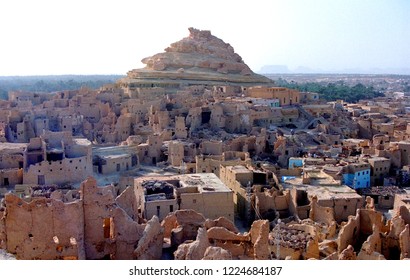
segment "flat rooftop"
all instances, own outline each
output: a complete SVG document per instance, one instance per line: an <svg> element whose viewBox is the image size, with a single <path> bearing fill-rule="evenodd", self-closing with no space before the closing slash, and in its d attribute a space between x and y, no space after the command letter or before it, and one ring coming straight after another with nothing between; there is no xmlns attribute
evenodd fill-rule
<svg viewBox="0 0 410 280"><path fill-rule="evenodd" d="M98 155L102 157L117 155L121 155L128 154L136 153L136 148L132 146L109 146L105 147L93 147L92 150L93 155Z"/></svg>
<svg viewBox="0 0 410 280"><path fill-rule="evenodd" d="M146 176L135 178L135 186L139 183L143 183L145 181L169 181L178 180L180 184L180 188L189 187L196 187L200 193L223 192L229 193L232 192L214 173L193 173L195 174L172 175Z"/></svg>
<svg viewBox="0 0 410 280"><path fill-rule="evenodd" d="M370 157L366 160L371 161L390 161L390 159L383 157L377 156L374 156Z"/></svg>
<svg viewBox="0 0 410 280"><path fill-rule="evenodd" d="M106 155L102 155L102 158L107 159L113 159L124 158L131 157L131 155L129 154L124 153L122 154L118 154Z"/></svg>
<svg viewBox="0 0 410 280"><path fill-rule="evenodd" d="M78 145L87 146L91 146L91 142L88 139L84 138L73 138L73 142Z"/></svg>
<svg viewBox="0 0 410 280"><path fill-rule="evenodd" d="M316 196L320 200L340 199L357 198L362 198L356 191L345 185L331 186L332 185L324 186L315 186L306 184L302 184L300 178L300 184L287 184L287 182L295 180L296 179L292 179L287 181L283 185L284 189L291 189L294 187L299 190L305 190L309 196Z"/></svg>
<svg viewBox="0 0 410 280"><path fill-rule="evenodd" d="M296 187L300 187L309 186L316 188L325 187L323 188L330 187L337 187L341 186L340 181L336 180L334 180L331 176L325 177L318 174L317 175L313 174L309 174L310 182L309 184L303 184L303 181L301 177L297 177L295 178L286 180L284 184L285 189L288 185L288 188Z"/></svg>
<svg viewBox="0 0 410 280"><path fill-rule="evenodd" d="M236 173L254 173L252 172L254 171L250 170L244 166L240 165L235 165L237 166L227 166L227 169L229 169Z"/></svg>
<svg viewBox="0 0 410 280"><path fill-rule="evenodd" d="M224 192L228 193L233 192L213 173L197 173L195 174L188 174L180 176L180 182L182 187L190 187L194 186L198 188L198 191L202 193L209 192Z"/></svg>
<svg viewBox="0 0 410 280"><path fill-rule="evenodd" d="M27 143L10 143L4 142L6 143L0 143L0 153L18 152L22 152L28 145Z"/></svg>

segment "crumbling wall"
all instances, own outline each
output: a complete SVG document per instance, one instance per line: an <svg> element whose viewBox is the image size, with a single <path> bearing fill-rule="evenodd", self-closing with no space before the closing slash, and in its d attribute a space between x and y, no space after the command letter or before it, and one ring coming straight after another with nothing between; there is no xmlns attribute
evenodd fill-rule
<svg viewBox="0 0 410 280"><path fill-rule="evenodd" d="M361 249L358 255L357 254L357 259L362 260L376 260L385 259L385 258L381 253L382 242L380 237L380 233L379 229L377 225L373 225L373 232L367 239L363 244Z"/></svg>
<svg viewBox="0 0 410 280"><path fill-rule="evenodd" d="M182 163L183 165L184 153L184 146L182 142L172 141L169 143L168 150L168 162L173 166L181 166Z"/></svg>
<svg viewBox="0 0 410 280"><path fill-rule="evenodd" d="M258 220L253 222L249 233L241 234L232 232L223 227L213 227L208 230L208 237L210 242L213 246L220 247L229 252L230 252L233 258L246 259L270 259L270 253L268 244L269 228L269 224L268 220Z"/></svg>
<svg viewBox="0 0 410 280"><path fill-rule="evenodd" d="M345 198L343 199L334 199L334 212L335 218L337 222L347 221L349 216L351 215L355 215L357 209L360 209L363 205L363 198ZM319 200L319 204L321 204L320 202Z"/></svg>
<svg viewBox="0 0 410 280"><path fill-rule="evenodd" d="M238 234L231 232L225 228L221 227L213 227L208 230L208 237L212 246L220 247L230 252L233 258L237 258L240 256L244 256L248 250L252 249L250 245L250 235L248 234L244 235Z"/></svg>
<svg viewBox="0 0 410 280"><path fill-rule="evenodd" d="M201 123L201 119L202 109L201 107L194 107L196 108L191 108L190 107L189 112L185 120L188 127L190 127L190 131L192 131L200 127Z"/></svg>
<svg viewBox="0 0 410 280"><path fill-rule="evenodd" d="M406 229L402 231L399 236L400 246L401 250L400 259L409 258L410 256L410 233L409 224L406 224L405 228Z"/></svg>
<svg viewBox="0 0 410 280"><path fill-rule="evenodd" d="M173 229L178 227L177 219L175 213L171 212L173 213L170 213L165 217L161 223L161 226L164 230L164 238L171 238L172 231Z"/></svg>
<svg viewBox="0 0 410 280"><path fill-rule="evenodd" d="M114 251L112 246L114 239L113 231L114 225L113 214L112 212L115 207L114 202L114 196L112 188L108 187L98 189L96 180L93 178L89 178L83 182L80 187L84 208L84 222L86 226L84 230L85 240L85 250L87 259L97 259L108 258Z"/></svg>
<svg viewBox="0 0 410 280"><path fill-rule="evenodd" d="M384 224L383 216L382 213L378 212L373 209L369 208L370 209L358 209L355 217L350 216L348 221L341 229L339 233L338 240L338 251L339 253L345 249L350 244L354 246L357 249L361 248L361 242L365 243L369 236L373 235L376 228L378 232L389 232L390 228L388 224ZM381 253L381 249L377 251Z"/></svg>
<svg viewBox="0 0 410 280"><path fill-rule="evenodd" d="M360 225L360 232L366 235L368 235L372 234L374 230L374 226L376 226L379 230L383 232L387 232L389 230L386 226L383 221L383 217L382 213L379 212L372 209L359 209Z"/></svg>
<svg viewBox="0 0 410 280"><path fill-rule="evenodd" d="M185 125L185 118L182 116L176 116L175 119L175 137L178 139L186 139L188 135L186 126Z"/></svg>
<svg viewBox="0 0 410 280"><path fill-rule="evenodd" d="M150 220L149 220L144 230L141 238L139 239L137 248L134 250L133 255L136 259L141 260L160 260L162 253L162 248L163 244L164 232L162 227L157 216L155 216Z"/></svg>
<svg viewBox="0 0 410 280"><path fill-rule="evenodd" d="M360 228L360 224L361 220L359 216L359 211L361 210L357 210L356 216L350 216L347 223L340 229L337 241L338 248L338 252L339 254L350 245L354 246L356 243L357 239L359 235Z"/></svg>
<svg viewBox="0 0 410 280"><path fill-rule="evenodd" d="M137 200L138 195L137 197L136 190L138 189L133 187L135 186L128 186L126 189L115 198L115 201L119 207L120 207L134 220L138 218L138 209L140 205L140 204Z"/></svg>
<svg viewBox="0 0 410 280"><path fill-rule="evenodd" d="M206 250L204 254L203 260L232 260L232 256L230 252L222 248L218 247L209 246Z"/></svg>
<svg viewBox="0 0 410 280"><path fill-rule="evenodd" d="M206 221L203 215L193 210L178 210L167 215L162 222L161 225L164 229L164 238L169 238L172 247L176 247L188 240L193 240L196 238L198 229L204 226L205 221Z"/></svg>
<svg viewBox="0 0 410 280"><path fill-rule="evenodd" d="M407 209L407 207L403 205L398 208L398 212L401 218L404 220L405 224L410 224L410 211L408 207Z"/></svg>
<svg viewBox="0 0 410 280"><path fill-rule="evenodd" d="M208 219L206 220L204 225L206 229L208 229L214 227L223 227L230 231L235 233L239 233L239 231L232 221L228 219L225 217L219 217L219 218L214 220Z"/></svg>
<svg viewBox="0 0 410 280"><path fill-rule="evenodd" d="M21 148L21 152L19 154L17 151L14 153L7 153L7 150L2 150L2 153L4 153L4 154L0 154L0 169L6 169L2 171L4 172L8 169L19 168L19 163L22 163L24 160L22 153L23 148Z"/></svg>
<svg viewBox="0 0 410 280"><path fill-rule="evenodd" d="M139 241L143 235L146 224L140 224L132 219L127 214L123 209L119 207L115 207L112 211L112 219L110 219L111 224L110 237L105 239L106 246L104 247L109 249L110 258L120 260L130 260L134 258L134 248L136 248ZM152 242L152 251L158 250L158 246L155 246ZM152 237L153 239L157 236L153 235ZM162 251L162 242L160 247ZM107 258L106 254L103 258Z"/></svg>
<svg viewBox="0 0 410 280"><path fill-rule="evenodd" d="M200 259L204 258L211 259L230 259L234 258L257 259L270 259L270 254L268 245L269 223L267 220L258 220L253 223L249 233L241 234L238 231L233 222L223 217L213 220L205 220L202 215L192 210L179 210L168 215L161 224L164 229L164 239L171 238L171 246L179 246L174 255L176 259ZM213 249L208 249L208 255L206 255L207 248L211 246Z"/></svg>
<svg viewBox="0 0 410 280"><path fill-rule="evenodd" d="M274 199L276 195L268 191L263 191L265 192L258 192L254 193L255 199L255 209L260 213L262 217L266 218L270 218L267 216L274 214L276 211L275 199Z"/></svg>
<svg viewBox="0 0 410 280"><path fill-rule="evenodd" d="M12 168L10 169L1 169L0 176L0 186L11 187L13 187L17 184L22 184L23 180L23 169L19 168ZM6 186L5 181L7 179L7 184Z"/></svg>
<svg viewBox="0 0 410 280"><path fill-rule="evenodd" d="M225 125L225 118L222 106L219 105L219 104L215 104L211 110L211 116L210 123L211 127L216 127L223 128Z"/></svg>
<svg viewBox="0 0 410 280"><path fill-rule="evenodd" d="M348 245L348 247L341 252L337 259L342 260L356 260L357 258L356 252L354 251L354 247L352 245ZM337 253L334 255L337 256Z"/></svg>
<svg viewBox="0 0 410 280"><path fill-rule="evenodd" d="M311 208L309 215L309 218L314 221L320 223L324 223L330 226L331 224L335 222L333 208L320 206L318 203L317 197L315 196L313 197L312 197L310 206Z"/></svg>
<svg viewBox="0 0 410 280"><path fill-rule="evenodd" d="M20 259L101 259L105 258L114 259L134 259L133 253L143 235L146 224L140 224L114 202L114 187L97 188L95 179L89 178L80 185L81 199L69 203L65 203L59 199L52 199L60 197L54 192L51 199L41 197L28 203L11 194L6 195L6 212L5 219L0 220L0 240L4 239L1 235L3 224L7 238L7 250L15 255ZM161 240L156 242L150 242L150 252L162 251L162 234L154 234L150 231L150 240ZM162 255L156 252L155 257ZM160 228L158 221L156 228Z"/></svg>
<svg viewBox="0 0 410 280"><path fill-rule="evenodd" d="M400 259L400 253L401 253L399 237L401 233L405 230L405 223L403 219L399 216L397 215L390 220L389 221L390 228L388 233L387 234L382 236L382 249L381 253L385 256L386 259Z"/></svg>
<svg viewBox="0 0 410 280"><path fill-rule="evenodd" d="M197 236L195 241L188 243L181 244L178 248L174 253L174 256L176 260L199 260L203 258L207 249L210 245L207 234L207 232L204 228L200 228L199 227Z"/></svg>
<svg viewBox="0 0 410 280"><path fill-rule="evenodd" d="M303 190L299 190L295 188L294 188L290 190L290 199L289 208L290 214L291 214L296 217L297 220L301 220L305 219L309 217L310 205L310 204L307 198L307 192Z"/></svg>
<svg viewBox="0 0 410 280"><path fill-rule="evenodd" d="M269 233L269 224L268 220L256 220L258 221L254 221L252 225L250 230L251 242L253 245L253 258L257 260L265 260L270 259L270 255L268 239Z"/></svg>
<svg viewBox="0 0 410 280"><path fill-rule="evenodd" d="M320 206L316 196L313 196L311 202L311 210L309 214L309 219L313 221L316 228L318 232L318 241L322 241L329 238L333 238L336 234L337 228L337 224L334 217L334 213L333 208Z"/></svg>
<svg viewBox="0 0 410 280"><path fill-rule="evenodd" d="M12 194L7 194L5 198L7 213L5 218L5 222L7 238L7 250L11 253L16 255L18 259L24 259L28 260L33 259L85 259L84 242L84 220L82 203L78 201L66 204L58 200L43 198L38 198L28 203Z"/></svg>
<svg viewBox="0 0 410 280"><path fill-rule="evenodd" d="M0 207L0 249L4 249L3 250L7 248L7 240L5 224L5 209Z"/></svg>
<svg viewBox="0 0 410 280"><path fill-rule="evenodd" d="M200 149L200 153L206 155L222 155L223 149L223 143L220 141L202 141L199 147Z"/></svg>
<svg viewBox="0 0 410 280"><path fill-rule="evenodd" d="M297 209L297 190L294 188L289 191L290 196L289 203L289 210L290 214L296 216L294 217L298 218Z"/></svg>

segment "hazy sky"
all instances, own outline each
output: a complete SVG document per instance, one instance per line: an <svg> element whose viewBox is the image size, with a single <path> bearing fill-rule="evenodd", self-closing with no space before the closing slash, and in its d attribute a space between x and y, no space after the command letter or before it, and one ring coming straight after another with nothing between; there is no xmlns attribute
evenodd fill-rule
<svg viewBox="0 0 410 280"><path fill-rule="evenodd" d="M5 0L0 2L0 75L90 74L125 74L129 70L142 67L141 59L162 51L171 43L188 36L188 27L211 30L212 34L231 44L235 50L254 71L258 71L263 65L287 65L290 69L302 66L318 69L373 68L393 68L410 67L410 1L406 0L342 0L338 1L322 0L272 0L234 1L212 0L201 1L157 0L142 1L132 0L93 1L85 0Z"/></svg>

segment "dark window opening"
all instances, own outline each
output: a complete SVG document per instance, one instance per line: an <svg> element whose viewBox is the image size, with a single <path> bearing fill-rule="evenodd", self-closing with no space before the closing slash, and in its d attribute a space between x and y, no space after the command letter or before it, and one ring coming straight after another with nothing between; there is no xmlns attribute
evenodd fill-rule
<svg viewBox="0 0 410 280"><path fill-rule="evenodd" d="M38 185L44 185L45 183L45 176L43 175L38 175Z"/></svg>
<svg viewBox="0 0 410 280"><path fill-rule="evenodd" d="M255 172L254 174L253 172L253 180L254 184L259 184L263 185L266 184L266 174L264 173Z"/></svg>
<svg viewBox="0 0 410 280"><path fill-rule="evenodd" d="M63 153L47 153L47 161L56 161L63 160Z"/></svg>
<svg viewBox="0 0 410 280"><path fill-rule="evenodd" d="M201 115L201 123L204 124L209 123L211 118L211 112L209 111L204 111L206 112L202 112Z"/></svg>

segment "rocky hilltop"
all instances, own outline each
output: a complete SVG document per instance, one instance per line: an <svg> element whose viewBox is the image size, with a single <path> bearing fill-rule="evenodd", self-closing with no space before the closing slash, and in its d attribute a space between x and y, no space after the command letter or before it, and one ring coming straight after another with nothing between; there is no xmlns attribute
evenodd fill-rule
<svg viewBox="0 0 410 280"><path fill-rule="evenodd" d="M236 53L231 45L216 37L209 31L199 30L191 27L189 30L189 36L172 44L166 48L164 52L142 59L142 62L147 65L141 69L136 69L129 71L127 79L156 79L187 80L208 81L212 84L216 82L232 83L239 84L243 83L248 84L261 84L272 83L271 80L263 76L255 74L244 62L240 55Z"/></svg>

